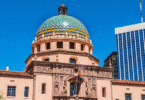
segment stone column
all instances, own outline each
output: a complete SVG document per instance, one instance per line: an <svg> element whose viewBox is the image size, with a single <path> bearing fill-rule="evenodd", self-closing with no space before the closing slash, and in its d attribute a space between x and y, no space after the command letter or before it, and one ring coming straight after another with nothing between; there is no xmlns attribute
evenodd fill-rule
<svg viewBox="0 0 145 100"><path fill-rule="evenodd" d="M84 50L85 52L89 53L89 49L88 45L85 45Z"/></svg>
<svg viewBox="0 0 145 100"><path fill-rule="evenodd" d="M34 54L38 53L37 52L37 45L34 45L33 49L34 47Z"/></svg>
<svg viewBox="0 0 145 100"><path fill-rule="evenodd" d="M57 48L57 42L53 41L51 42L50 43L51 48L50 46L51 50L56 50Z"/></svg>
<svg viewBox="0 0 145 100"><path fill-rule="evenodd" d="M69 50L69 42L68 41L64 41L63 44L63 49L65 50Z"/></svg>
<svg viewBox="0 0 145 100"><path fill-rule="evenodd" d="M42 51L46 51L46 46L45 42L42 42L40 45L40 49L41 53Z"/></svg>
<svg viewBox="0 0 145 100"><path fill-rule="evenodd" d="M90 54L92 55L93 48L90 48Z"/></svg>
<svg viewBox="0 0 145 100"><path fill-rule="evenodd" d="M81 44L76 42L75 44L75 48L77 51L81 51Z"/></svg>

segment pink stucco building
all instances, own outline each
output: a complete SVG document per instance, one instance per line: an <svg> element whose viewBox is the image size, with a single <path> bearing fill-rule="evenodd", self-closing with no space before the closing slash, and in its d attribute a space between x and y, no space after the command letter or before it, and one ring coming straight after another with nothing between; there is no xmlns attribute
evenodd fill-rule
<svg viewBox="0 0 145 100"><path fill-rule="evenodd" d="M86 27L77 19L68 15L66 6L62 4L58 9L59 15L51 17L44 22L37 31L35 39L32 44L31 49L32 47L32 54L25 60L26 66L25 70L22 72L13 72L8 70L4 71L0 70L0 89L2 92L5 100L77 100L136 100L145 100L145 82L137 81L113 80L112 73L114 69L110 66L111 67L99 67L99 60L92 55L93 47L92 43L89 37Z"/></svg>

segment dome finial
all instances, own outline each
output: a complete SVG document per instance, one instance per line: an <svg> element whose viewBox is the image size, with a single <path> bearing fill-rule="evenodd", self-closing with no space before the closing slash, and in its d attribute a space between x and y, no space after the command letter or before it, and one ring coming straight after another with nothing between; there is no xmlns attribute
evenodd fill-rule
<svg viewBox="0 0 145 100"><path fill-rule="evenodd" d="M62 3L58 9L59 13L60 16L60 14L64 15L68 15L67 10L68 8L65 6L66 5Z"/></svg>

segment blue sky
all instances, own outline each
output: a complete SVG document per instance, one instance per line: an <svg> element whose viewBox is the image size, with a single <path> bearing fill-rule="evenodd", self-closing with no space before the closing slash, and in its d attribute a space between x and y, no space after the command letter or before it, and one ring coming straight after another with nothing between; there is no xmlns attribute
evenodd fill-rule
<svg viewBox="0 0 145 100"><path fill-rule="evenodd" d="M15 71L22 71L24 70L26 66L24 62L31 53L31 45L33 40L34 40L37 30L42 23L47 19L53 16L58 15L58 10L57 10L60 4L64 3L68 8L68 14L80 20L86 27L89 33L91 39L94 46L93 55L100 60L100 66L103 66L104 62L104 61L108 56L110 53L117 50L116 45L116 38L114 28L133 24L140 23L140 17L139 0L50 0L0 0L0 35L0 70L5 70L5 66L10 66L10 70ZM145 1L142 2L143 8L143 15L145 15Z"/></svg>

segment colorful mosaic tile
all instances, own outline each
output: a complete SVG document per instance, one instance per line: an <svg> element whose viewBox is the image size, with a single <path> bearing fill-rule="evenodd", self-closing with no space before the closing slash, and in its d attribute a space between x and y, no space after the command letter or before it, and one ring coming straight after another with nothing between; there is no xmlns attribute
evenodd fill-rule
<svg viewBox="0 0 145 100"><path fill-rule="evenodd" d="M47 32L49 34L53 32L64 32L68 31L67 32L81 35L86 36L89 38L89 35L86 28L83 24L84 23L82 23L77 19L73 17L66 15L56 15L58 16L54 16L48 19L44 22L43 23L39 28L36 35L37 37L42 36L40 35Z"/></svg>

